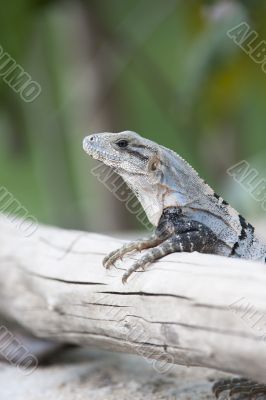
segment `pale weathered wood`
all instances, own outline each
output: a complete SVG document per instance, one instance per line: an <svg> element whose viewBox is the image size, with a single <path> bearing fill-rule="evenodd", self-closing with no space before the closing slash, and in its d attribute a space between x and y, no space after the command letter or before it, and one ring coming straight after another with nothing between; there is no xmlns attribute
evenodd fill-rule
<svg viewBox="0 0 266 400"><path fill-rule="evenodd" d="M103 255L121 245L123 241L99 235L40 226L32 236L25 238L13 223L0 218L0 312L14 319L38 336L83 345L92 345L111 350L139 354L152 359L153 367L162 373L169 369L165 361L190 366L204 366L247 376L265 382L266 342L266 273L265 266L260 264L195 253L171 255L153 265L145 272L136 273L125 287L121 282L121 277L128 263L121 263L110 271L105 271L101 264ZM128 261L132 263L133 255Z"/></svg>

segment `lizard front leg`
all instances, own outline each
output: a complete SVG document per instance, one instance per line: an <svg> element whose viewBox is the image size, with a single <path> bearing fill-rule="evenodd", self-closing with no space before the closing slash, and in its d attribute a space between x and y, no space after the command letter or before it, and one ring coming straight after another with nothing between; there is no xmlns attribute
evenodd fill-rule
<svg viewBox="0 0 266 400"><path fill-rule="evenodd" d="M213 247L217 241L216 237L210 229L203 225L195 221L180 221L180 233L174 233L171 237L152 249L149 250L144 256L134 263L130 269L123 275L122 281L125 283L131 274L140 268L143 269L149 264L171 253L178 252L190 252L194 251L205 252L211 252Z"/></svg>
<svg viewBox="0 0 266 400"><path fill-rule="evenodd" d="M140 251L154 247L161 243L164 239L164 237L156 234L155 233L152 237L145 239L140 239L126 244L119 249L116 250L112 252L105 257L103 261L103 264L106 269L109 269L118 259L122 259L124 255L131 252Z"/></svg>

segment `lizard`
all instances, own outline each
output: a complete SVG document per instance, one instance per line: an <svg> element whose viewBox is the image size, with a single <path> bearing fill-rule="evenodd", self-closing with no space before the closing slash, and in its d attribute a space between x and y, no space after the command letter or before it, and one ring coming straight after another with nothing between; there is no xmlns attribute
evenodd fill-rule
<svg viewBox="0 0 266 400"><path fill-rule="evenodd" d="M171 253L178 252L199 252L266 262L266 246L256 234L253 226L207 184L190 164L174 151L141 136L135 132L129 131L124 131L119 133L109 132L96 133L85 137L83 141L83 148L88 155L110 167L122 178L135 194L142 206L150 222L155 228L154 232L150 237L133 241L112 252L103 259L103 266L108 269L127 254L138 251L146 250L145 254L135 262L123 276L122 280L124 284L136 270L144 269L150 264ZM231 390L231 394L236 393L252 393L257 390L259 396L262 394L266 396L266 385L261 385L241 379L230 381L226 380L216 383L213 389L217 397L225 390Z"/></svg>

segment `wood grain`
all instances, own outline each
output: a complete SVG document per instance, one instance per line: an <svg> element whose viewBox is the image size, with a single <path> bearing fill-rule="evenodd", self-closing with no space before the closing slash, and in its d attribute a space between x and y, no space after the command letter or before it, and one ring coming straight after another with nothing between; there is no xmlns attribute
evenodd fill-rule
<svg viewBox="0 0 266 400"><path fill-rule="evenodd" d="M153 367L160 372L168 371L170 363L191 366L201 366L239 374L265 383L266 341L266 275L265 266L257 263L195 253L173 254L152 265L144 272L138 272L130 278L127 285L122 285L121 278L124 271L136 256L132 255L108 272L103 268L101 262L105 254L122 245L122 241L105 236L44 226L39 226L33 236L25 238L6 218L0 217L0 312L9 318L14 319L37 336L65 342L94 346L110 350L138 354L153 360Z"/></svg>

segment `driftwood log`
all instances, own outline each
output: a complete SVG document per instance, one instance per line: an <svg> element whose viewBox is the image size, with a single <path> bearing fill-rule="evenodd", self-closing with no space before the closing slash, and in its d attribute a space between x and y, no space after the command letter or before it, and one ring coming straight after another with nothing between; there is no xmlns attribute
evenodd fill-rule
<svg viewBox="0 0 266 400"><path fill-rule="evenodd" d="M173 254L150 266L146 272L138 272L130 278L127 285L122 285L121 278L124 271L136 256L132 256L108 272L103 268L101 262L105 254L121 245L123 241L100 235L41 226L29 237L25 237L15 223L1 216L0 224L0 313L16 321L38 336L64 342L93 346L110 350L139 354L151 362L158 372L168 371L172 363L188 366L202 366L242 375L266 383L265 365L266 359L266 273L264 265L251 262L195 253Z"/></svg>

